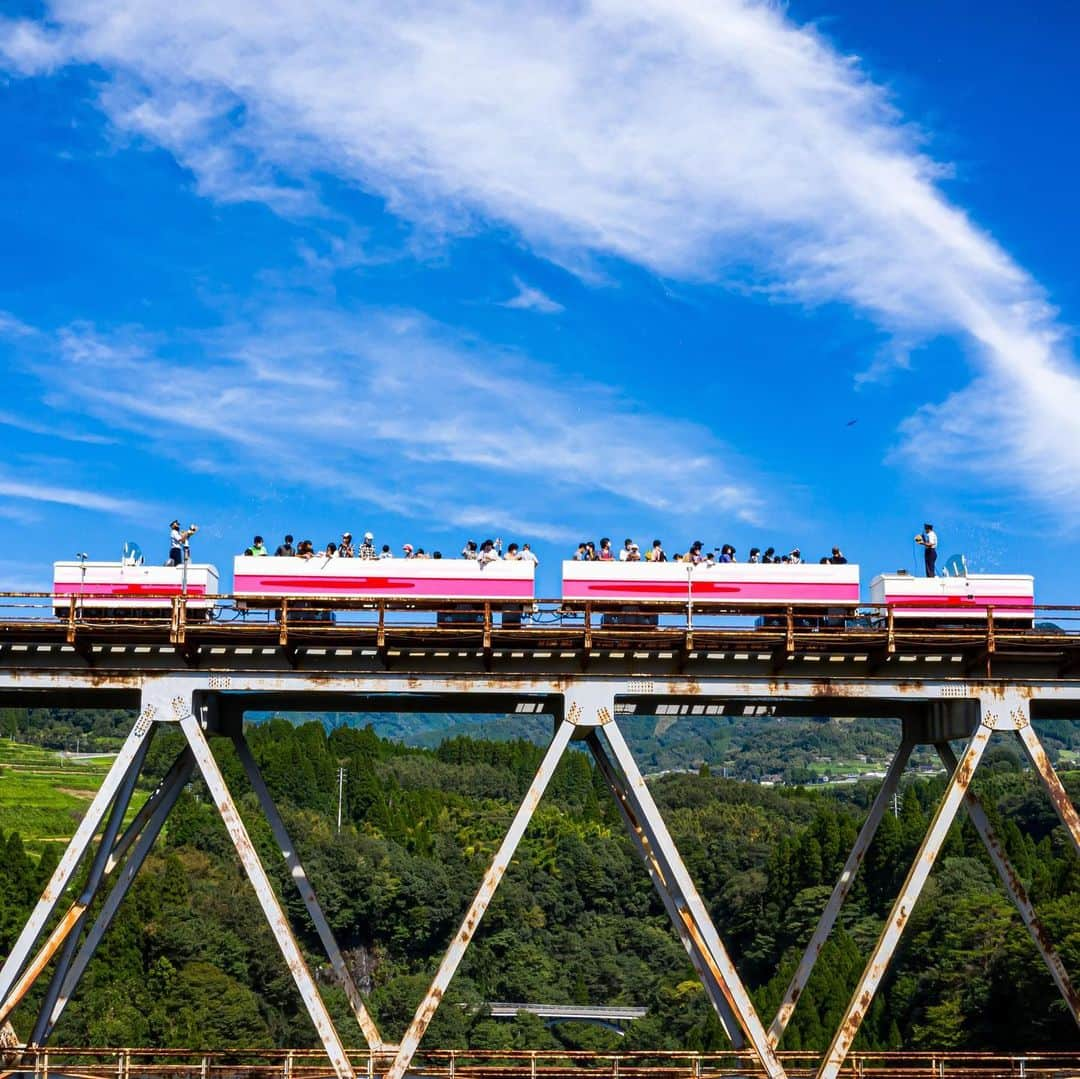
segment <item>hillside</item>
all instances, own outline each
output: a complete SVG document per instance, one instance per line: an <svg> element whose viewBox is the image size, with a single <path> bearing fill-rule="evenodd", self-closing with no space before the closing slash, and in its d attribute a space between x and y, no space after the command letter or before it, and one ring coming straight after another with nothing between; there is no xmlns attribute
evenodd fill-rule
<svg viewBox="0 0 1080 1079"><path fill-rule="evenodd" d="M399 1037L540 759L531 742L452 738L435 750L406 747L363 729L270 721L251 727L249 739L385 1037ZM725 1041L598 776L583 753L570 753L559 767L429 1035L432 1044L486 1046L607 1045L614 1036L603 1030L490 1020L474 1008L478 1000L513 999L641 1004L650 1010L621 1043L624 1047L721 1047ZM55 1039L66 1044L310 1045L313 1035L212 805L197 783L184 795L163 841L140 876L81 993L64 1015ZM855 833L873 787L769 789L712 775L672 774L653 780L653 790L689 868L764 1013L771 1015ZM1002 894L977 838L967 825L952 830L924 898L915 909L897 963L859 1036L861 1045L1001 1049L1069 1044L1076 1032L1017 917ZM821 1048L835 1024L942 789L941 779L906 784L896 817L887 814L819 971L807 988L783 1047ZM976 781L995 815L1006 814L1002 839L1072 972L1080 966L1080 863L1032 777L1003 756ZM4 954L56 855L52 846L38 859L12 832L0 836L0 955ZM296 925L307 924L228 743L215 740L215 749ZM147 759L151 777L162 774L177 746L175 732L162 732ZM324 965L320 976L334 1014L344 1019L344 999ZM346 768L343 830L334 830L338 766ZM14 1016L23 1031L41 988ZM1066 777L1074 799L1080 796L1080 773ZM315 956L314 936L304 931L303 944Z"/></svg>

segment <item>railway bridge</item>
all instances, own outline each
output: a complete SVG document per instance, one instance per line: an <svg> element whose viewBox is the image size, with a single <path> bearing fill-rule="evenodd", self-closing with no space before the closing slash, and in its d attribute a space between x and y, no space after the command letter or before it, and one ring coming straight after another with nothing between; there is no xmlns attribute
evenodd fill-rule
<svg viewBox="0 0 1080 1079"><path fill-rule="evenodd" d="M304 1065L346 1079L361 1073L400 1079L439 1051L420 1045L555 770L571 742L582 743L593 758L734 1050L728 1062L775 1079L815 1071L818 1079L837 1079L954 819L967 813L1074 1019L1080 1024L1080 997L971 785L986 749L996 739L1014 739L1022 748L1079 854L1080 820L1031 723L1080 717L1080 633L995 627L992 616L974 627L898 628L890 617L857 625L805 624L788 611L758 628L737 608L712 621L675 614L660 626L603 623L588 610L570 619L552 602L538 617L496 626L489 608L455 620L381 602L351 620L328 621L281 608L250 618L223 596L215 619L194 622L176 600L170 617L86 618L74 606L56 618L49 597L23 595L0 599L0 704L12 706L128 707L138 718L0 971L0 1023L18 1067L48 1072L50 1035L187 781L198 775L210 791L327 1056L320 1065ZM550 715L553 731L543 759L405 1033L397 1043L386 1043L352 979L280 815L244 738L244 713L270 710L425 711ZM622 716L646 714L733 715L889 717L902 721L896 753L775 1017L759 1014L687 870L620 728ZM945 790L829 1046L819 1060L798 1060L776 1049L912 752L918 746L933 746L949 774ZM346 1051L211 749L215 737L232 741L368 1047L363 1062ZM125 816L152 738L162 727L181 730L185 745L152 795L125 826ZM33 1027L18 1037L8 1023L13 1010L41 977L48 983ZM671 1074L703 1074L700 1055ZM289 1056L283 1074L300 1065Z"/></svg>

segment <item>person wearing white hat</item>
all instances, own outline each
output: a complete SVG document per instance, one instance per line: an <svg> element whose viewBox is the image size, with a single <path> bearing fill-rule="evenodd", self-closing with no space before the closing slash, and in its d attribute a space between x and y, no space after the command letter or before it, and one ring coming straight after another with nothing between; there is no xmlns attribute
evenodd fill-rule
<svg viewBox="0 0 1080 1079"><path fill-rule="evenodd" d="M375 560L378 556L373 540L373 533L369 531L364 533L363 541L358 550L357 555L360 559Z"/></svg>

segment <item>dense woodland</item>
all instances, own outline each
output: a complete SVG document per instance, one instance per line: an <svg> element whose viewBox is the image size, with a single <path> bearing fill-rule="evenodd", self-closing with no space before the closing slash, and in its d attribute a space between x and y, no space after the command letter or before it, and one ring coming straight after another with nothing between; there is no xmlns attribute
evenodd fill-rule
<svg viewBox="0 0 1080 1079"><path fill-rule="evenodd" d="M396 1039L407 1024L541 757L534 743L452 737L434 749L410 748L364 729L274 720L251 727L249 739L339 940L386 1038ZM493 1021L478 1005L487 999L646 1005L649 1017L630 1025L623 1048L721 1048L727 1042L590 760L575 750L563 760L428 1035L427 1045L484 1047L609 1046L617 1039L610 1031L571 1024L548 1029L533 1017ZM190 786L53 1038L57 1044L117 1044L206 1047L311 1045L315 1039L295 988L245 881L223 826L199 783ZM720 777L705 766L698 774L669 774L651 783L673 835L765 1019L771 1019L874 793L874 783L835 788L767 788ZM1003 1049L1076 1045L1076 1029L972 830L967 823L954 827L857 1044L866 1048L913 1047ZM794 1015L783 1048L825 1048L945 783L937 777L906 784L897 815L887 815L838 926ZM977 782L1010 854L1073 978L1080 978L1080 864L1045 795L1000 735ZM287 904L342 1031L356 1045L362 1041L317 944L229 743L213 742L255 841ZM54 846L39 857L26 854L18 834L0 835L0 955L5 954L56 859ZM147 762L150 780L163 774L179 746L175 734L159 733ZM337 768L347 768L343 829L336 834ZM43 986L14 1019L24 1037ZM1080 772L1065 776L1074 800L1080 800Z"/></svg>

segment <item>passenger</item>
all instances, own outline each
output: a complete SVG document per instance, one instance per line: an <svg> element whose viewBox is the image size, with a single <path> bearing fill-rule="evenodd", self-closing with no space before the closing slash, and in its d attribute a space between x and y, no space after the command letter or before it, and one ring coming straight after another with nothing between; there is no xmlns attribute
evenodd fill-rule
<svg viewBox="0 0 1080 1079"><path fill-rule="evenodd" d="M607 537L602 537L600 541L600 549L596 560L605 561L614 560L614 556L611 547L611 540Z"/></svg>
<svg viewBox="0 0 1080 1079"><path fill-rule="evenodd" d="M760 549L756 547L752 547L749 552L748 562L751 564L757 564L762 561Z"/></svg>
<svg viewBox="0 0 1080 1079"><path fill-rule="evenodd" d="M762 557L762 562L766 564L773 564L780 561L776 556L774 547L768 547L765 551Z"/></svg>
<svg viewBox="0 0 1080 1079"><path fill-rule="evenodd" d="M588 548L586 542L582 542L578 544L576 552L573 556L572 560L577 561L589 561Z"/></svg>
<svg viewBox="0 0 1080 1079"><path fill-rule="evenodd" d="M284 542L277 547L275 551L275 557L293 557L297 553L293 545L294 540L292 534L286 534L284 538Z"/></svg>
<svg viewBox="0 0 1080 1079"><path fill-rule="evenodd" d="M838 546L833 546L831 556L828 560L829 564L840 565L847 564L848 561Z"/></svg>
<svg viewBox="0 0 1080 1079"><path fill-rule="evenodd" d="M516 543L510 543L504 556L504 560L511 561L519 561L522 557L519 551L519 545Z"/></svg>
<svg viewBox="0 0 1080 1079"><path fill-rule="evenodd" d="M715 566L717 563L716 558L716 554L714 550L707 551L704 561L704 565L708 567Z"/></svg>
<svg viewBox="0 0 1080 1079"><path fill-rule="evenodd" d="M685 562L686 558L681 552L677 552L674 556L673 561L679 563Z"/></svg>
<svg viewBox="0 0 1080 1079"><path fill-rule="evenodd" d="M735 554L735 548L729 544L724 544L721 549L719 561L723 563L732 563L736 561Z"/></svg>
<svg viewBox="0 0 1080 1079"><path fill-rule="evenodd" d="M599 561L600 557L596 549L595 543L592 541L587 541L586 545L587 555L587 561Z"/></svg>
<svg viewBox="0 0 1080 1079"><path fill-rule="evenodd" d="M819 560L819 564L823 565L830 564L830 560L827 556L822 556Z"/></svg>
<svg viewBox="0 0 1080 1079"><path fill-rule="evenodd" d="M520 560L531 562L535 565L538 565L538 559L534 552L532 551L530 543L527 542L523 544L520 555Z"/></svg>
<svg viewBox="0 0 1080 1079"><path fill-rule="evenodd" d="M478 556L477 541L469 540L466 544L461 553L461 557L469 559L476 559Z"/></svg>
<svg viewBox="0 0 1080 1079"><path fill-rule="evenodd" d="M391 548L389 544L384 544L378 556L379 560L388 559L392 559L394 556Z"/></svg>
<svg viewBox="0 0 1080 1079"><path fill-rule="evenodd" d="M417 548L413 556L415 560L416 559L422 559L426 560L430 557L426 553L423 548Z"/></svg>
<svg viewBox="0 0 1080 1079"><path fill-rule="evenodd" d="M667 557L660 539L654 539L651 550L647 554L647 560L651 562L667 562Z"/></svg>
<svg viewBox="0 0 1080 1079"><path fill-rule="evenodd" d="M442 559L443 556L440 550L435 550L432 554L432 559Z"/></svg>
<svg viewBox="0 0 1080 1079"><path fill-rule="evenodd" d="M352 540L352 536L350 532L344 532L342 535L342 541L338 551L338 557L346 558L350 558L354 557L354 549Z"/></svg>
<svg viewBox="0 0 1080 1079"><path fill-rule="evenodd" d="M929 578L936 576L936 564L938 540L932 524L924 523L923 530L921 534L914 537L915 542L924 547L924 564L925 576Z"/></svg>
<svg viewBox="0 0 1080 1079"><path fill-rule="evenodd" d="M498 541L489 539L484 541L477 556L477 560L482 566L501 559L500 551L496 545Z"/></svg>
<svg viewBox="0 0 1080 1079"><path fill-rule="evenodd" d="M631 545L624 560L628 562L638 562L642 561L639 546L635 543L631 543ZM620 552L620 559L622 556Z"/></svg>
<svg viewBox="0 0 1080 1079"><path fill-rule="evenodd" d="M358 558L365 560L373 560L378 557L375 546L373 542L373 534L369 531L364 534L363 542L358 550Z"/></svg>
<svg viewBox="0 0 1080 1079"><path fill-rule="evenodd" d="M308 539L301 540L295 554L302 559L309 560L315 557L312 541Z"/></svg>
<svg viewBox="0 0 1080 1079"><path fill-rule="evenodd" d="M802 564L803 562L800 549L795 547L784 560L793 564Z"/></svg>
<svg viewBox="0 0 1080 1079"><path fill-rule="evenodd" d="M325 551L319 553L321 557L330 558L336 557L338 553L338 546L332 541L326 545Z"/></svg>
<svg viewBox="0 0 1080 1079"><path fill-rule="evenodd" d="M686 559L694 564L699 564L704 560L703 549L703 541L695 541L691 546Z"/></svg>
<svg viewBox="0 0 1080 1079"><path fill-rule="evenodd" d="M256 535L253 539L252 545L245 550L245 556L268 556L268 551L264 544L263 537Z"/></svg>
<svg viewBox="0 0 1080 1079"><path fill-rule="evenodd" d="M623 547L620 551L618 556L620 561L626 561L630 560L630 550L635 546L632 539L628 537L624 541Z"/></svg>
<svg viewBox="0 0 1080 1079"><path fill-rule="evenodd" d="M410 559L414 558L414 549L412 544L407 543L402 546L403 558Z"/></svg>
<svg viewBox="0 0 1080 1079"><path fill-rule="evenodd" d="M191 525L188 529L182 530L180 526L179 520L172 520L170 527L169 553L165 565L170 566L180 566L186 561L190 561L189 539L198 529L196 525Z"/></svg>

